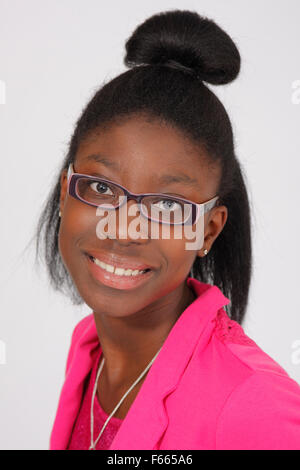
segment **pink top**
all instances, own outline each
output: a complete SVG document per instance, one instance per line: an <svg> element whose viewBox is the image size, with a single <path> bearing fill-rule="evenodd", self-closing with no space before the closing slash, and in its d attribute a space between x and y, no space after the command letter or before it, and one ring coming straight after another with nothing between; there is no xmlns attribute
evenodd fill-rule
<svg viewBox="0 0 300 470"><path fill-rule="evenodd" d="M86 390L84 394L83 401L81 405L71 437L68 450L88 450L91 443L90 423L91 415L91 407L92 395L102 351L99 350L99 353L97 359L89 376ZM109 421L96 445L96 450L107 450L116 434L123 420L113 416ZM99 401L96 392L94 400L94 407L93 411L94 415L94 424L93 439L96 440L105 422L109 415L103 410Z"/></svg>
<svg viewBox="0 0 300 470"><path fill-rule="evenodd" d="M263 450L300 450L300 386L283 368L246 335L242 327L236 322L230 319L223 307L230 302L217 286L203 283L192 278L187 278L187 285L194 290L197 297L182 313L170 331L159 353L153 363L139 391L109 446L109 450L191 450L195 449L218 450ZM74 329L66 366L66 373L50 438L50 449L67 449L73 430L77 433L76 421L82 402L86 380L101 351L93 313L80 321ZM89 425L86 429L87 440L89 436Z"/></svg>

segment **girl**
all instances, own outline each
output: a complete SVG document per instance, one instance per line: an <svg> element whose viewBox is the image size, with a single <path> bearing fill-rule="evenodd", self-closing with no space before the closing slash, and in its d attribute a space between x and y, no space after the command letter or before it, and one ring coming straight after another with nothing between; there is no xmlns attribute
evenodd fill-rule
<svg viewBox="0 0 300 470"><path fill-rule="evenodd" d="M300 449L300 386L244 332L241 325L246 312L252 268L250 208L240 164L235 154L231 123L223 105L204 82L219 85L229 83L237 77L240 69L240 55L231 38L210 19L201 17L196 12L175 10L152 16L137 28L126 43L125 64L131 68L102 86L85 108L77 123L55 185L39 221L37 232L37 252L42 249L53 287L70 294L75 303L85 302L93 311L74 328L66 365L66 374L50 439L51 449ZM175 237L175 228L196 228L198 243L187 249L188 233ZM131 225L134 205L140 209L140 237ZM99 223L105 214L118 215L113 227L111 216L106 237ZM146 231L150 226L160 230L158 238ZM162 227L169 228L169 237L162 237Z"/></svg>

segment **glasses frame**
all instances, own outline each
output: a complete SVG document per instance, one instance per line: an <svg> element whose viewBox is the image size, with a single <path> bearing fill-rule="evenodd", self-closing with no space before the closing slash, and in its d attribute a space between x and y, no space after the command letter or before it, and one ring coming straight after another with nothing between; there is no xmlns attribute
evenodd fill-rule
<svg viewBox="0 0 300 470"><path fill-rule="evenodd" d="M68 167L67 176L68 187L67 190L70 196L86 204L95 207L101 207L101 205L91 203L81 198L77 192L77 183L80 178L87 178L96 181L112 184L122 189L126 198L124 201L134 200L141 206L142 199L146 196L154 196L161 197L167 200L176 201L191 204L192 208L191 214L188 221L184 221L179 223L170 223L152 219L151 216L144 214L142 209L140 210L141 214L149 220L163 224L174 225L194 225L198 220L201 214L203 215L212 209L217 203L219 196L216 196L209 200L202 203L197 203L193 201L186 199L161 193L145 193L141 194L133 193L123 186L110 180L103 178L75 172L73 164L71 162ZM124 204L123 202L113 209L118 209ZM111 210L107 206L106 210Z"/></svg>

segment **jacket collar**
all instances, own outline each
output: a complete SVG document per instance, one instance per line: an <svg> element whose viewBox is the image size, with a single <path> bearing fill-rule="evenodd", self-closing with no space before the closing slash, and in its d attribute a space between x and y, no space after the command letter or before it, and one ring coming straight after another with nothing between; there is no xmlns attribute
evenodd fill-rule
<svg viewBox="0 0 300 470"><path fill-rule="evenodd" d="M206 284L189 277L187 281L188 286L193 289L197 297L184 311L177 320L167 337L158 355L154 361L137 395L117 433L111 445L109 450L136 449L154 449L157 443L167 427L168 420L164 405L164 398L175 390L182 374L196 346L202 350L209 339L213 326L213 322L219 309L231 302L217 286ZM99 353L99 341L93 315L85 317L86 325L75 348L74 352L62 391L55 422L51 437L51 448L66 448L80 406L85 378L93 366L95 354Z"/></svg>

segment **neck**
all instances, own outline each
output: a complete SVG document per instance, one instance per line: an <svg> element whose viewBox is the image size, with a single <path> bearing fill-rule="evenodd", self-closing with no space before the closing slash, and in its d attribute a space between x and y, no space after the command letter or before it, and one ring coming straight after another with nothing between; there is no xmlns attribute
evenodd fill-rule
<svg viewBox="0 0 300 470"><path fill-rule="evenodd" d="M115 317L102 313L94 313L95 322L99 339L102 349L105 361L101 374L102 379L112 388L120 386L124 386L124 383L130 383L134 382L162 346L172 328L181 314L196 298L194 292L184 283L181 289L172 292L151 306L149 306L141 312L123 317Z"/></svg>

